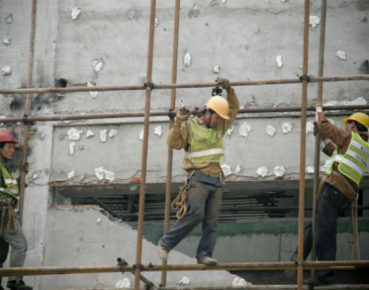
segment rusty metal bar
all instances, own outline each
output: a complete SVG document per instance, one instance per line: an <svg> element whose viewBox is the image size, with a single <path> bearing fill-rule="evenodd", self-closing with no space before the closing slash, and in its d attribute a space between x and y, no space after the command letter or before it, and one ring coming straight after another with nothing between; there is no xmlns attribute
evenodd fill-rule
<svg viewBox="0 0 369 290"><path fill-rule="evenodd" d="M219 270L237 271L250 270L295 270L299 266L294 262L250 262L248 263L223 263L212 266L208 266L201 264L173 264L165 266L159 265L140 265L140 270L143 272L174 271L188 271ZM47 267L22 267L0 268L0 277L9 276L29 276L44 275L67 274L88 274L92 273L125 272L129 272L133 271L137 268L137 264L132 266L79 266ZM347 270L364 269L369 268L369 260L360 260L356 261L324 261L304 262L303 264L305 269L324 269Z"/></svg>
<svg viewBox="0 0 369 290"><path fill-rule="evenodd" d="M317 199L319 192L319 186L320 182L319 179L320 151L320 143L321 137L319 131L315 138L315 145L314 168L314 174L313 195L313 199L312 204L313 208L312 215L312 245L311 258L314 262L316 258L316 242L315 244L316 236L316 229L317 207ZM318 75L319 77L323 76L324 68L325 37L326 27L326 18L327 2L326 0L322 0L321 6L320 27L319 55L318 70ZM323 83L318 83L317 97L322 103L323 87ZM315 273L314 268L311 273L312 277Z"/></svg>
<svg viewBox="0 0 369 290"><path fill-rule="evenodd" d="M298 223L298 257L297 278L297 282L298 290L303 290L303 246L304 224L304 213L305 191L305 169L306 147L306 128L307 110L307 106L308 66L309 33L309 24L310 4L309 0L304 0L304 26L303 49L303 76L302 89L301 112L301 125L300 148L300 169L299 192L299 200Z"/></svg>
<svg viewBox="0 0 369 290"><path fill-rule="evenodd" d="M20 168L19 201L19 217L20 223L22 225L25 194L25 186L26 172L24 169L25 165L27 162L28 149L30 130L30 124L25 124L23 135L23 139L22 156ZM32 0L31 25L30 40L29 49L28 68L28 72L27 87L32 89L33 83L33 65L34 61L35 39L36 22L37 4L37 0ZM26 96L25 111L25 116L30 116L31 114L32 96L28 92Z"/></svg>
<svg viewBox="0 0 369 290"><path fill-rule="evenodd" d="M154 44L154 26L155 20L156 0L151 0L150 19L149 37L148 44L147 78L146 92L145 105L144 130L143 144L142 151L141 174L139 205L138 227L137 230L136 265L140 265L141 265L142 251L142 244L143 226L144 216L145 196L146 178L147 164L148 142L150 110L151 93L152 87L153 54ZM141 267L139 266L135 270L135 278L134 289L139 290L140 286L140 275Z"/></svg>
<svg viewBox="0 0 369 290"><path fill-rule="evenodd" d="M169 229L170 210L171 190L172 167L173 159L173 151L168 145L167 164L166 189L165 192L165 199L164 218L163 233L166 233ZM174 31L173 42L172 65L172 74L171 83L174 84L177 82L177 75L178 53L178 38L179 34L180 4L180 0L176 0L174 14ZM172 87L171 92L170 110L175 111L176 93L176 89ZM166 285L166 271L161 272L161 285ZM169 127L171 128L173 125L173 117L169 121ZM163 259L162 263L163 267L167 265L167 261Z"/></svg>
<svg viewBox="0 0 369 290"><path fill-rule="evenodd" d="M98 119L121 118L144 117L144 112L133 112L131 113L119 113L97 114L71 115L45 116L34 116L28 117L24 116L20 117L14 117L4 118L0 119L0 123L7 123L22 122L26 123L40 121L56 121L75 120ZM265 108L255 108L241 109L238 114L247 113L274 113L297 112L301 112L301 107L282 107L278 108L272 107ZM338 106L323 106L324 111L354 110L359 110L364 111L369 110L369 105L351 105L347 106L342 105ZM160 111L156 112L150 112L150 116L175 116L176 112L174 111ZM195 116L199 111L197 110L192 110L191 113ZM314 111L311 107L306 109L310 111Z"/></svg>
<svg viewBox="0 0 369 290"><path fill-rule="evenodd" d="M0 94L7 94L48 93L62 93L79 92L102 91L118 91L141 90L145 90L145 85L131 85L129 86L109 86L103 87L99 86L93 87L80 87L58 88L43 88L9 89L0 89ZM291 84L298 84L302 83L301 76L300 78L286 79L257 80L253 81L245 81L231 82L230 86L253 86L268 85ZM328 82L351 81L369 80L369 75L354 75L352 76L342 76L320 77L308 76L311 83ZM154 84L154 88L157 89L192 88L199 88L214 87L217 83L197 83L175 84Z"/></svg>
<svg viewBox="0 0 369 290"><path fill-rule="evenodd" d="M102 202L95 197L90 198L98 205L105 210L111 215L114 217L116 217L120 218L119 216L114 213L111 209Z"/></svg>

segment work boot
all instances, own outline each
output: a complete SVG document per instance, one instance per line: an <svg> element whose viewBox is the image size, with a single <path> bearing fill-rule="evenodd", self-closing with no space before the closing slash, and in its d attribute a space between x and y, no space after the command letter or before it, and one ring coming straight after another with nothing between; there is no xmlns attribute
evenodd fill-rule
<svg viewBox="0 0 369 290"><path fill-rule="evenodd" d="M168 258L168 253L160 244L159 242L158 244L157 251L158 255L161 260L166 261Z"/></svg>
<svg viewBox="0 0 369 290"><path fill-rule="evenodd" d="M204 264L208 266L215 266L217 264L217 260L213 258L209 257L204 257L201 261L201 262L199 263Z"/></svg>
<svg viewBox="0 0 369 290"><path fill-rule="evenodd" d="M20 281L14 280L12 280L7 282L7 287L12 290L33 290L33 288L29 286L26 285L23 280L18 280Z"/></svg>

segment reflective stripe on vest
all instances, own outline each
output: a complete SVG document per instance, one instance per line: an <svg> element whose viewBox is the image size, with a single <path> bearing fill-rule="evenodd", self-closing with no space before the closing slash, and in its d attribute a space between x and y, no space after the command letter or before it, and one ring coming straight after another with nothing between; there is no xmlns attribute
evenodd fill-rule
<svg viewBox="0 0 369 290"><path fill-rule="evenodd" d="M224 160L224 151L223 136L217 128L207 128L201 125L194 119L189 119L188 123L192 131L192 135L191 146L189 147L189 151L186 152L185 159L189 159L193 162L220 162Z"/></svg>
<svg viewBox="0 0 369 290"><path fill-rule="evenodd" d="M369 159L369 144L362 139L358 133L353 132L350 144L345 154L337 154L328 159L326 163L328 167L328 173L331 173L333 169L333 163L338 161L338 171L359 185L362 177L366 169Z"/></svg>
<svg viewBox="0 0 369 290"><path fill-rule="evenodd" d="M0 167L1 171L5 184L6 188L0 187L0 191L1 193L9 195L14 198L17 198L18 192L18 184L17 182L9 172L5 166L0 161Z"/></svg>

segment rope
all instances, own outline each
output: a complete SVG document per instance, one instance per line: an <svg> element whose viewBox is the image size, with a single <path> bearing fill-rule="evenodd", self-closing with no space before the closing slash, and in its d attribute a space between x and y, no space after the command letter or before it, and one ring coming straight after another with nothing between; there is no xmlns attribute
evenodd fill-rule
<svg viewBox="0 0 369 290"><path fill-rule="evenodd" d="M16 219L16 214L13 208L12 204L12 200L3 200L1 203L3 204L2 211L2 216L0 226L0 236L1 238L4 226L4 222L6 215L7 213L8 215L7 229L10 234L12 234L16 233L17 229L17 225L15 221ZM13 224L13 228L12 230L12 226Z"/></svg>
<svg viewBox="0 0 369 290"><path fill-rule="evenodd" d="M349 227L349 232L353 231L352 232L352 236L351 240L349 235L348 237L348 241L352 244L351 253L351 259L354 260L355 251L354 250L356 246L356 251L357 259L360 260L360 251L358 235L358 217L357 219L358 213L358 203L357 199L355 199L352 204L351 209L351 223Z"/></svg>
<svg viewBox="0 0 369 290"><path fill-rule="evenodd" d="M188 198L187 191L187 183L184 183L180 189L178 194L175 199L171 202L171 207L172 209L177 211L176 215L177 219L182 219L185 214L186 214L187 210L187 196Z"/></svg>

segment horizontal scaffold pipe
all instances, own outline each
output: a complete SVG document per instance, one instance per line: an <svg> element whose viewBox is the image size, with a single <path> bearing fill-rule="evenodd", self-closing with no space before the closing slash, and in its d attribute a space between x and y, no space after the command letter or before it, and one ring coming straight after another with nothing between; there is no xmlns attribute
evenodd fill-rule
<svg viewBox="0 0 369 290"><path fill-rule="evenodd" d="M158 265L139 265L141 272L170 271L192 271L215 270L244 271L242 270L293 270L297 269L297 264L294 262L251 262L247 263L223 263L212 266L208 266L201 264L188 264ZM67 274L83 274L96 273L119 272L133 272L138 266L83 266L81 267L26 267L0 268L0 277L5 276L19 276L44 275ZM361 260L357 261L326 261L302 262L304 269L321 269L344 270L352 270L365 268L369 268L369 260Z"/></svg>
<svg viewBox="0 0 369 290"><path fill-rule="evenodd" d="M28 116L16 117L0 118L0 123L7 123L22 122L26 123L40 121L55 121L78 120L99 119L122 118L140 117L144 117L144 112L133 112L131 113L110 113L74 115L63 115L41 116ZM273 113L277 112L281 113L288 112L301 112L301 107L282 107L278 108L273 107L269 108L253 108L241 109L239 112L240 114L245 113L266 113L270 112ZM351 110L369 110L369 105L349 105L347 106L323 106L323 110L328 111ZM149 115L152 116L163 116L174 117L176 113L175 111L166 112L162 111L157 112L150 112ZM195 115L200 112L197 108L196 110L191 111L192 114ZM309 108L309 110L313 111L313 108Z"/></svg>
<svg viewBox="0 0 369 290"><path fill-rule="evenodd" d="M118 91L141 90L145 90L148 85L132 85L130 86L110 86L102 87L98 86L94 87L77 87L55 88L39 88L5 89L0 89L0 94L8 94L51 93L59 93L82 92L88 92L95 91L93 92L106 91ZM263 80L230 82L230 86L249 86L266 85L289 84L297 84L302 83L302 77L291 79ZM369 75L356 75L354 76L344 76L322 77L307 76L304 80L308 79L309 82L318 82L316 83L325 82L352 81L369 80ZM156 84L152 84L154 89L196 88L213 87L217 85L217 83L198 83L176 84Z"/></svg>

